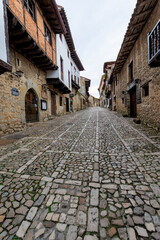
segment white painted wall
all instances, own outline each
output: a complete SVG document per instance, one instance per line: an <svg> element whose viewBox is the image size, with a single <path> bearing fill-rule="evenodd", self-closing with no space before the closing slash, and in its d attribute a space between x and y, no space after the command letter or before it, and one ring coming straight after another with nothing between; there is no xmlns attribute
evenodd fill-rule
<svg viewBox="0 0 160 240"><path fill-rule="evenodd" d="M71 85L71 61L70 56L68 59L68 52L67 54L68 48L68 46L64 37L64 35L62 35L62 40L61 40L59 35L56 35L56 44L57 50L56 48L57 62L58 70L54 71L48 71L47 74L47 78L60 78L58 79L62 80L61 77L60 59L61 56L63 60L63 81L65 85L69 88L68 75L68 71L70 71L70 87Z"/></svg>
<svg viewBox="0 0 160 240"><path fill-rule="evenodd" d="M3 0L0 0L0 59L7 63L7 51L6 46L5 33L5 29L4 14L4 7Z"/></svg>
<svg viewBox="0 0 160 240"><path fill-rule="evenodd" d="M61 80L62 80L61 77L60 58L61 56L63 60L63 81L65 85L69 88L68 75L68 71L70 71L70 90L72 90L71 77L72 73L73 75L73 79L75 74L76 76L77 82L78 84L78 76L80 80L80 73L77 67L71 57L71 55L66 41L64 35L62 35L62 40L61 40L59 35L56 35L56 47L57 47L56 51L57 59L57 63L58 69L55 71L48 71L47 74L47 78L58 78ZM74 68L76 68L76 71L74 71ZM68 50L69 52L69 58L68 55ZM71 68L71 64L72 62L72 66ZM80 84L80 81L79 82Z"/></svg>
<svg viewBox="0 0 160 240"><path fill-rule="evenodd" d="M73 79L74 81L74 76L76 76L76 82L78 85L78 77L79 79L79 86L81 86L80 77L80 72L73 60L74 59L71 59L72 65L72 69ZM76 70L75 71L75 69L76 69Z"/></svg>

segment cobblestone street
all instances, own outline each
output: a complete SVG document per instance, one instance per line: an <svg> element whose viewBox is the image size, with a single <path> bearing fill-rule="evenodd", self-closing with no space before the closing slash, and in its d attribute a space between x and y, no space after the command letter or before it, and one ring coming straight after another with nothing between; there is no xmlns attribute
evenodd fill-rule
<svg viewBox="0 0 160 240"><path fill-rule="evenodd" d="M91 108L79 112L55 118L51 121L43 123L37 123L20 133L15 134L3 139L5 141L11 141L8 145L0 145L0 239L20 239L29 240L33 239L54 240L93 240L102 239L127 240L160 239L160 134L152 129L135 124L129 119L120 117L114 113L102 108Z"/></svg>

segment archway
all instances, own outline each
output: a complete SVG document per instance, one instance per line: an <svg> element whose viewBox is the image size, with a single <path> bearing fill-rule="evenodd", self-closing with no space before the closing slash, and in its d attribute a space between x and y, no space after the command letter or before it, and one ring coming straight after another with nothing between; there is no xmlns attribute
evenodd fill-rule
<svg viewBox="0 0 160 240"><path fill-rule="evenodd" d="M25 99L25 110L26 118L26 122L34 122L38 121L38 99L37 95L33 89L29 89L26 94Z"/></svg>

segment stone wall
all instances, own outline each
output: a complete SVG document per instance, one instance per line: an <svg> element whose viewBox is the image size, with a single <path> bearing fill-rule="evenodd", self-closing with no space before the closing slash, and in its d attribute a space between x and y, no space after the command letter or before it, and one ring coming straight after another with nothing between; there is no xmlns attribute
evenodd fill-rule
<svg viewBox="0 0 160 240"><path fill-rule="evenodd" d="M51 101L51 93L47 90L43 90L42 85L47 83L46 82L45 72L40 70L25 58L21 55L16 52L11 47L10 52L11 64L13 68L11 73L7 73L0 75L0 113L1 111L0 118L0 134L7 133L11 133L15 131L20 131L24 127L26 122L25 113L25 96L28 90L32 89L36 92L38 99L38 104L39 120L44 121L48 119L51 114L51 109L50 105ZM47 111L41 111L41 99L46 100L48 105ZM12 96L12 88L16 88L19 92L19 96ZM15 71L21 70L23 73L22 77L16 76Z"/></svg>
<svg viewBox="0 0 160 240"><path fill-rule="evenodd" d="M142 100L141 104L137 104L137 117L141 119L145 124L155 127L160 128L160 67L151 68L148 64L148 49L147 34L152 31L159 19L160 13L160 1L158 1L157 5L153 11L151 15L143 29L133 48L118 77L119 81L118 82L118 87L116 91L117 101L117 111L121 112L121 113L129 115L130 105L130 101L129 94L127 94L127 84L129 81L129 65L133 60L133 76L134 80L139 78L141 81L141 94ZM143 87L147 82L149 85L149 96L143 96ZM123 100L124 97L124 102Z"/></svg>

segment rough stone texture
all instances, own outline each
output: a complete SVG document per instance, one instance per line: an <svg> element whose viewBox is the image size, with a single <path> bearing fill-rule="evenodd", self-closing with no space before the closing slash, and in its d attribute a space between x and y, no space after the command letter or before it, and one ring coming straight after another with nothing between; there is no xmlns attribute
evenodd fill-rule
<svg viewBox="0 0 160 240"><path fill-rule="evenodd" d="M157 109L160 109L160 103L159 99L160 95L160 86L159 77L160 71L159 67L155 68L150 68L148 61L148 47L147 34L152 31L159 19L160 2L158 0L156 7L153 11L136 42L134 45L132 50L129 55L118 76L119 81L116 87L116 93L113 93L113 95L116 95L116 107L117 111L122 113L125 115L130 115L130 96L128 91L127 96L123 93L127 91L127 85L130 81L128 71L129 73L129 65L133 60L133 80L137 79L141 79L140 85L142 86L149 81L149 96L145 96L143 92L143 87L142 90L142 103L137 105L137 112L138 116L142 121L144 123L155 127L160 128L160 111L157 111ZM121 100L127 98L127 107L125 107L125 103Z"/></svg>
<svg viewBox="0 0 160 240"><path fill-rule="evenodd" d="M54 240L62 239L77 239L81 240L85 238L94 239L135 240L150 239L157 239L160 231L160 220L159 199L156 195L157 187L160 181L159 168L159 153L149 140L145 140L140 136L141 131L149 137L158 134L155 130L141 126L136 127L137 131L133 130L130 119L126 120L102 108L91 108L82 112L56 118L51 122L37 124L27 131L28 136L4 147L0 145L0 185L4 186L0 190L1 199L0 204L0 237L4 239L21 236L23 240L44 239ZM159 138L157 137L154 140L158 147ZM97 172L94 179L93 178L95 170ZM100 182L93 182L96 178ZM146 179L146 174L151 177ZM18 170L23 168L22 173Z"/></svg>

